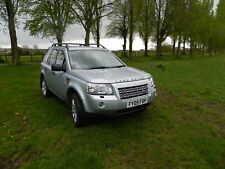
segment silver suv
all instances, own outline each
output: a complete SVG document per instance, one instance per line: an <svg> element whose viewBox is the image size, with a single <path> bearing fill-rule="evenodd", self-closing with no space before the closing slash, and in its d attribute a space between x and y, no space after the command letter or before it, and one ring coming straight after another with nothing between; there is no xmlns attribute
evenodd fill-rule
<svg viewBox="0 0 225 169"><path fill-rule="evenodd" d="M146 108L153 100L156 95L156 90L153 79L150 74L127 66L118 58L112 53L102 46L98 47L94 47L94 43L88 47L83 44L67 43L60 44L56 43L51 46L42 61L41 66L40 84L42 93L44 96L48 96L53 93L63 100L68 102L75 126L79 127L86 123L87 115L89 113L118 114L122 114L142 110Z"/></svg>

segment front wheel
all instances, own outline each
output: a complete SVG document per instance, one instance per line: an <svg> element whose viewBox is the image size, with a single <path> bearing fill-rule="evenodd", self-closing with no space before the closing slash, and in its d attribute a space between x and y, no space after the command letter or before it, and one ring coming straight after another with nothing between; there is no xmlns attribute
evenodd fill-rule
<svg viewBox="0 0 225 169"><path fill-rule="evenodd" d="M43 77L41 80L41 89L42 95L46 97L50 96L50 90L49 90L45 80Z"/></svg>
<svg viewBox="0 0 225 169"><path fill-rule="evenodd" d="M80 127L86 125L86 118L87 120L82 103L78 96L75 94L73 94L71 95L70 104L72 115L73 121L75 126L78 127Z"/></svg>

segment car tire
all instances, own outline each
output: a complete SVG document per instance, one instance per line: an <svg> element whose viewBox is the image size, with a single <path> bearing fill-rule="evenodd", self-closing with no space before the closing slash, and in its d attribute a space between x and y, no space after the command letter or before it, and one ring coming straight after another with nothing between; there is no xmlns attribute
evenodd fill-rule
<svg viewBox="0 0 225 169"><path fill-rule="evenodd" d="M41 91L43 96L45 97L49 97L51 93L48 87L44 78L42 78L41 81Z"/></svg>
<svg viewBox="0 0 225 169"><path fill-rule="evenodd" d="M87 119L86 114L84 110L83 105L79 97L74 93L73 93L70 98L70 107L72 115L72 117L75 127L81 127L86 125L87 121Z"/></svg>

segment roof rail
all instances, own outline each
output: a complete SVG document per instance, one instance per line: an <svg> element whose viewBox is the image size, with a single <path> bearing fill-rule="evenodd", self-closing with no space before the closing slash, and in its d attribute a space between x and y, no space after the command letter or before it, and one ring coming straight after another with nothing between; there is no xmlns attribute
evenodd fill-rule
<svg viewBox="0 0 225 169"><path fill-rule="evenodd" d="M87 45L84 45L86 44L76 43L54 43L53 42L52 47L55 47L57 46L66 47L68 50L70 46L71 47L88 46ZM103 48L107 50L109 50L103 46L104 45L98 44L100 45L92 43L88 45L89 46L94 46Z"/></svg>

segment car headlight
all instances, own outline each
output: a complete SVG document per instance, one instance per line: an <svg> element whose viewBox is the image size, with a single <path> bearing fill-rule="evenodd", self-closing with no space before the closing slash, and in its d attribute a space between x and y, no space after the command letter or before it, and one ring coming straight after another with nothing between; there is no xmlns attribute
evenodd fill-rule
<svg viewBox="0 0 225 169"><path fill-rule="evenodd" d="M150 84L152 87L154 85L154 81L152 77L149 78Z"/></svg>
<svg viewBox="0 0 225 169"><path fill-rule="evenodd" d="M88 93L94 95L111 95L113 94L113 90L111 85L109 84L96 84L88 83L86 87L87 94Z"/></svg>

